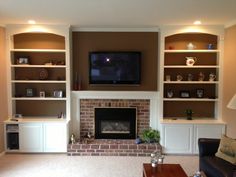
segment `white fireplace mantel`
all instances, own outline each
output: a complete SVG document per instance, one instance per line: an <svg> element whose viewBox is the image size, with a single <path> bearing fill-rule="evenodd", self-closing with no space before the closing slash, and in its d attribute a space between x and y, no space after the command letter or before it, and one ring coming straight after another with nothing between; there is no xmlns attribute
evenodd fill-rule
<svg viewBox="0 0 236 177"><path fill-rule="evenodd" d="M77 136L79 136L80 114L80 99L142 99L149 100L150 102L150 127L154 128L155 129L159 129L160 122L159 121L158 107L159 99L159 94L158 92L150 91L72 91L71 94L71 109L72 107L71 114L72 126L71 128L73 133Z"/></svg>

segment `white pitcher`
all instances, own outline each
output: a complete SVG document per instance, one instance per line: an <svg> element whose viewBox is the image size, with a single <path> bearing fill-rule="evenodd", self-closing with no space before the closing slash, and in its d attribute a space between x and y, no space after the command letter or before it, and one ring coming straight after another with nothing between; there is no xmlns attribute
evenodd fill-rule
<svg viewBox="0 0 236 177"><path fill-rule="evenodd" d="M197 59L196 57L186 57L186 65L188 66L192 66L196 63Z"/></svg>

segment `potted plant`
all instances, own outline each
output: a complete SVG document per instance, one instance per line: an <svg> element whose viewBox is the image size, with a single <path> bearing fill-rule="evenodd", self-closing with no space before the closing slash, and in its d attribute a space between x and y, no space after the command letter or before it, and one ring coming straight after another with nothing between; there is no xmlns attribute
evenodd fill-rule
<svg viewBox="0 0 236 177"><path fill-rule="evenodd" d="M160 139L160 132L157 130L155 130L151 128L147 129L145 129L142 134L142 140L147 143L159 143Z"/></svg>
<svg viewBox="0 0 236 177"><path fill-rule="evenodd" d="M187 119L188 120L192 120L192 116L194 112L193 113L192 109L186 109L185 112Z"/></svg>

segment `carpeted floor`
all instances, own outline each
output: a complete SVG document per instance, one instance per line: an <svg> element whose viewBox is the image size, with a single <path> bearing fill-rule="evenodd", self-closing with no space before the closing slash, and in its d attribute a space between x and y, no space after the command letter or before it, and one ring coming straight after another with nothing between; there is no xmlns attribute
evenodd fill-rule
<svg viewBox="0 0 236 177"><path fill-rule="evenodd" d="M106 156L67 156L63 154L57 155L59 154L7 154L0 157L0 177L90 177L94 176L99 177L142 177L142 164L150 161L150 157L128 157ZM181 164L187 175L191 175L198 170L198 156L166 156L164 162L165 163L174 163Z"/></svg>

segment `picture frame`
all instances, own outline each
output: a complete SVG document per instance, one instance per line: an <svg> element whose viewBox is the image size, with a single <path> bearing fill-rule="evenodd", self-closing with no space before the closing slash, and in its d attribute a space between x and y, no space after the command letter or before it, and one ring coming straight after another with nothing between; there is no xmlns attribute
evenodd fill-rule
<svg viewBox="0 0 236 177"><path fill-rule="evenodd" d="M32 88L27 88L26 91L26 97L33 97L34 95L34 89Z"/></svg>
<svg viewBox="0 0 236 177"><path fill-rule="evenodd" d="M29 64L29 57L19 57L17 60L17 64L23 64L21 65L25 64Z"/></svg>
<svg viewBox="0 0 236 177"><path fill-rule="evenodd" d="M39 93L39 97L44 98L45 96L45 91L40 91Z"/></svg>
<svg viewBox="0 0 236 177"><path fill-rule="evenodd" d="M180 91L180 97L183 98L190 98L190 92L188 91Z"/></svg>
<svg viewBox="0 0 236 177"><path fill-rule="evenodd" d="M63 96L63 91L61 90L57 90L53 91L53 97L58 98L62 98Z"/></svg>
<svg viewBox="0 0 236 177"><path fill-rule="evenodd" d="M196 89L196 97L199 98L203 98L204 96L204 89Z"/></svg>

